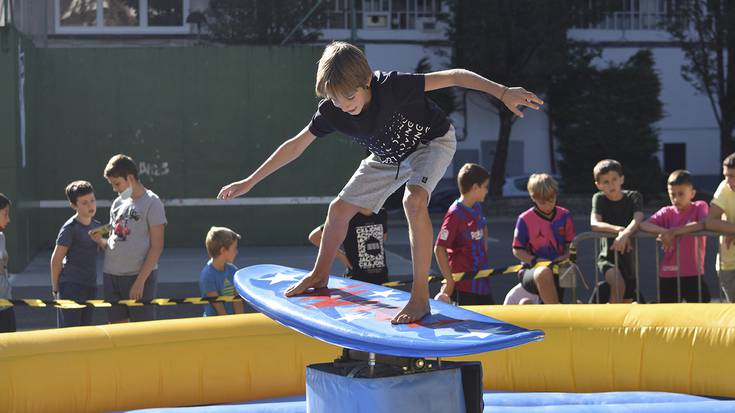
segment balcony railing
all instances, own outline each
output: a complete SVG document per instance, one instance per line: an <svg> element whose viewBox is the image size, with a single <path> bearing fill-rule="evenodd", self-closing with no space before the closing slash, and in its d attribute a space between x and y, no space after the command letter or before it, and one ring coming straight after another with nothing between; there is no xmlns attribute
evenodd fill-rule
<svg viewBox="0 0 735 413"><path fill-rule="evenodd" d="M351 29L352 14L351 5L355 4L355 15L356 29L412 30L432 30L436 28L437 18L440 11L440 0L384 0L380 1L368 0L333 0L328 2L320 16L322 29Z"/></svg>
<svg viewBox="0 0 735 413"><path fill-rule="evenodd" d="M689 0L589 0L589 5L585 13L581 13L573 27L579 29L614 30L664 30L667 23L676 17L674 11L681 7L681 4Z"/></svg>

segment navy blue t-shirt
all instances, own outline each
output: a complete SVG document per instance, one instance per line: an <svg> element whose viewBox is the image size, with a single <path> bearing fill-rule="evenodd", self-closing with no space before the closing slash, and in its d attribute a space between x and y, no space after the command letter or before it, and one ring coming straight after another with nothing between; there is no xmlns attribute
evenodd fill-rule
<svg viewBox="0 0 735 413"><path fill-rule="evenodd" d="M368 106L358 115L351 115L338 108L328 99L322 100L309 125L309 131L317 137L324 136L336 130L352 138L365 147L384 164L397 164L410 155L420 143L426 143L447 133L450 125L445 113L425 95L425 75L393 72L388 73L375 71L370 84L371 100Z"/></svg>
<svg viewBox="0 0 735 413"><path fill-rule="evenodd" d="M68 248L64 261L62 270L59 277L59 283L70 282L91 286L96 286L96 258L98 251L98 246L88 233L91 230L101 226L100 222L93 219L89 225L85 225L78 221L75 217L72 217L65 222L60 230L56 241L56 245L64 246Z"/></svg>

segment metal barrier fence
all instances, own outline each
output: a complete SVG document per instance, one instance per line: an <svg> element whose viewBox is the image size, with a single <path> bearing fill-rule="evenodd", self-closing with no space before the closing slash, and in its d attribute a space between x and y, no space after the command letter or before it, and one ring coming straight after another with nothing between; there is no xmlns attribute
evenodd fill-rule
<svg viewBox="0 0 735 413"><path fill-rule="evenodd" d="M691 252L694 256L694 261L699 274L704 266L706 250L700 243L702 237L716 237L714 241L719 245L719 237L726 234L709 231L700 231L676 237L675 241L676 267L676 278L677 302L682 302L682 278L688 278L688 275L681 276L681 258L683 253L690 253L682 250L681 245L683 238L694 238L695 247ZM661 244L658 240L658 234L644 232L639 230L632 237L632 268L635 279L635 302L641 302L641 287L639 240L650 239L655 242L655 257L657 296L657 302L661 302L661 250ZM576 263L577 251L581 243L592 240L594 247L593 263L595 278L594 288L598 288L601 279L598 264L598 258L600 254L601 244L600 240L607 239L611 242L615 239L610 233L594 232L584 232L575 237L570 247L570 252L572 256L572 261ZM692 277L697 277L698 302L702 302L703 295L702 286L706 270L702 273ZM613 266L620 271L621 256L619 252L614 251ZM717 288L721 302L723 300L723 292L718 281ZM572 288L573 300L576 301L576 282ZM597 303L601 302L599 291L595 294ZM614 287L617 291L618 285L610 285L612 295ZM579 270L580 275L584 281L584 274ZM605 280L604 273L602 279Z"/></svg>

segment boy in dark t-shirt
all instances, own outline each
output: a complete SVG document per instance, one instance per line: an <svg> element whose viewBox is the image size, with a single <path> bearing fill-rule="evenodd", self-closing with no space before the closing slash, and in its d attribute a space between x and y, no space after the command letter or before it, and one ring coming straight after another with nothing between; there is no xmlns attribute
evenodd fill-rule
<svg viewBox="0 0 735 413"><path fill-rule="evenodd" d="M50 262L52 293L55 299L66 299L82 302L95 299L97 291L97 282L96 259L100 249L98 244L89 233L103 224L93 218L96 212L96 200L92 185L86 181L74 181L66 187L65 192L70 204L76 213L64 223L59 232ZM82 309L72 309L58 310L57 327L67 327L92 325L94 308L90 306Z"/></svg>
<svg viewBox="0 0 735 413"><path fill-rule="evenodd" d="M388 271L384 243L387 238L387 213L385 209L381 209L377 214L369 210L361 210L350 220L346 237L342 245L344 250L337 250L337 258L344 264L347 269L345 276L361 281L377 284L382 284L388 282ZM320 225L311 232L309 239L312 244L319 247L321 241L324 225Z"/></svg>
<svg viewBox="0 0 735 413"><path fill-rule="evenodd" d="M425 92L455 86L481 91L500 99L516 116L523 117L519 105L537 109L543 102L532 93L520 88L510 88L491 81L467 70L455 69L423 74L373 72L361 50L345 42L333 42L327 46L319 61L316 83L316 94L323 99L308 126L283 144L250 176L221 188L217 198L229 199L245 194L264 178L301 155L307 147L318 138L337 131L350 137L368 149L372 154L362 161L357 170L335 200L330 205L319 251L314 267L308 275L285 291L286 297L302 294L310 289L326 287L329 272L337 251L345 237L350 219L362 208L377 212L388 197L406 182L403 202L409 229L413 270L413 281L410 301L392 319L392 323L410 323L420 319L430 312L428 278L431 263L433 234L428 209L429 196L451 162L456 146L454 129L441 109L426 96Z"/></svg>
<svg viewBox="0 0 735 413"><path fill-rule="evenodd" d="M599 271L604 275L605 279L610 286L610 303L631 302L636 298L637 287L632 260L632 251L635 246L635 240L631 239L644 217L642 210L642 195L637 191L622 190L624 179L621 163L611 159L599 161L593 171L595 180L595 184L600 192L593 195L590 223L592 231L615 234L615 238L601 238L600 243L600 251L597 264Z"/></svg>

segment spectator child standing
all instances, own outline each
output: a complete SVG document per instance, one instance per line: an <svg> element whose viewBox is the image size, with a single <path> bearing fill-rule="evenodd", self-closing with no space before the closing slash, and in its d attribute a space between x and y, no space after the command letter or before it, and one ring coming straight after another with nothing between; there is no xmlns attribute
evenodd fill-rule
<svg viewBox="0 0 735 413"><path fill-rule="evenodd" d="M709 211L707 203L703 201L692 201L696 193L690 173L685 170L676 170L670 174L667 180L667 188L671 205L660 209L640 225L641 230L657 234L662 242L665 253L659 269L660 303L679 303L681 298L688 302L710 302L710 294L704 279L704 264L706 249L706 236L683 236L681 235L703 230L705 220Z"/></svg>
<svg viewBox="0 0 735 413"><path fill-rule="evenodd" d="M593 195L590 225L593 231L613 234L616 238L601 238L600 243L600 251L597 264L599 270L604 276L610 287L610 303L631 302L636 298L637 285L632 262L633 257L631 252L635 246L635 242L631 237L636 231L644 216L642 210L642 195L637 191L623 190L624 178L622 166L619 162L611 159L605 159L597 163L593 170L595 184L599 191Z"/></svg>
<svg viewBox="0 0 735 413"><path fill-rule="evenodd" d="M387 213L385 209L381 209L377 214L368 209L362 209L349 221L346 237L342 245L345 250L338 250L336 256L338 260L344 264L347 269L345 276L357 280L377 284L382 284L388 282L388 269L384 242L387 238ZM319 247L322 237L324 225L320 225L309 234L309 241L314 245Z"/></svg>
<svg viewBox="0 0 735 413"><path fill-rule="evenodd" d="M111 205L110 214L111 236L104 242L100 236L96 236L96 240L106 246L103 277L104 297L106 301L133 300L150 300L156 297L157 285L157 276L158 260L163 250L164 242L164 227L167 222L163 203L154 192L144 187L138 176L138 169L133 159L123 154L118 154L111 158L105 168L104 175L118 196ZM156 316L155 306L130 307L121 305L113 305L108 312L110 323L154 320Z"/></svg>
<svg viewBox="0 0 735 413"><path fill-rule="evenodd" d="M212 226L206 236L205 245L210 259L201 271L200 278L200 290L202 296L211 297L230 295L237 295L234 285L234 275L238 268L233 263L238 253L238 242L241 238L240 235L228 228ZM232 302L213 302L205 307L204 316L226 315L244 312L244 304L241 300Z"/></svg>
<svg viewBox="0 0 735 413"><path fill-rule="evenodd" d="M96 260L99 247L104 246L104 242L97 242L91 235L91 231L101 226L100 222L93 218L96 212L96 200L92 184L86 181L73 181L66 187L65 191L70 207L76 212L62 226L57 237L56 244L50 260L50 270L52 294L58 299L65 299L82 302L96 298L97 286ZM93 325L94 307L89 306L83 309L58 309L58 327L66 327Z"/></svg>
<svg viewBox="0 0 735 413"><path fill-rule="evenodd" d="M457 182L461 196L450 207L444 217L434 248L436 260L445 282L435 299L450 303L452 295L459 305L495 304L491 292L488 278L454 281L452 274L474 272L489 268L487 253L487 223L483 210L482 204L488 192L489 174L481 165L467 163L458 171Z"/></svg>

